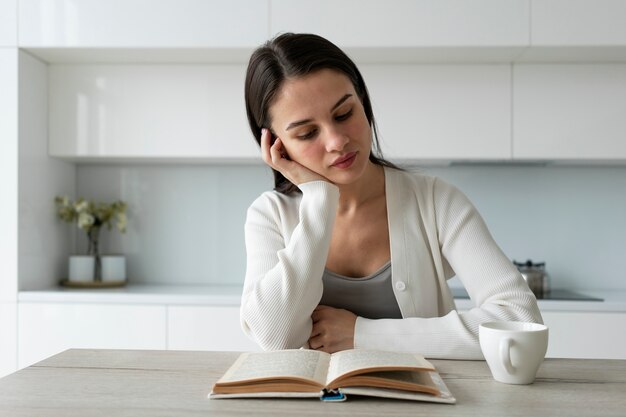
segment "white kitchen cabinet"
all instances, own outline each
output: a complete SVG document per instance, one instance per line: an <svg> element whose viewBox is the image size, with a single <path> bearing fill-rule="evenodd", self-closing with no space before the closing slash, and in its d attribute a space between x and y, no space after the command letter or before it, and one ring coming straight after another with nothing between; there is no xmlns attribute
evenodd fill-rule
<svg viewBox="0 0 626 417"><path fill-rule="evenodd" d="M622 160L626 158L626 142L623 135L626 129L626 64L573 64L571 65L515 65L513 77L513 159L596 160Z"/></svg>
<svg viewBox="0 0 626 417"><path fill-rule="evenodd" d="M240 325L239 306L169 306L168 311L168 349L177 350L211 350L234 351L249 351L260 350L259 346L249 339L243 332Z"/></svg>
<svg viewBox="0 0 626 417"><path fill-rule="evenodd" d="M50 65L49 70L49 151L51 156L70 158L80 157L111 158L156 158L197 160L259 158L260 152L248 129L243 93L245 73L245 65Z"/></svg>
<svg viewBox="0 0 626 417"><path fill-rule="evenodd" d="M18 48L0 48L0 101L0 194L2 198L2 204L0 204L0 302L5 301L15 302L17 295L18 252L17 248L18 236L18 99Z"/></svg>
<svg viewBox="0 0 626 417"><path fill-rule="evenodd" d="M341 47L384 47L501 46L527 46L529 38L529 4L527 0L475 0L470 2L463 0L398 0L391 2L376 0L319 0L314 2L303 0L272 0L271 15L271 30L273 34L285 31L316 33L328 38Z"/></svg>
<svg viewBox="0 0 626 417"><path fill-rule="evenodd" d="M69 348L145 349L166 349L166 306L99 304L20 303L18 313L18 367L24 367Z"/></svg>
<svg viewBox="0 0 626 417"><path fill-rule="evenodd" d="M531 0L531 28L532 38L531 42L533 46L603 46L626 45L626 2L622 0Z"/></svg>
<svg viewBox="0 0 626 417"><path fill-rule="evenodd" d="M361 68L369 90L381 137L381 144L386 157L402 160L506 160L511 158L510 138L511 124L511 71L509 65L365 65Z"/></svg>
<svg viewBox="0 0 626 417"><path fill-rule="evenodd" d="M0 0L0 47L6 47L8 46L17 47L17 0Z"/></svg>
<svg viewBox="0 0 626 417"><path fill-rule="evenodd" d="M622 0L531 0L530 36L530 47L516 58L516 62L626 62L626 3Z"/></svg>
<svg viewBox="0 0 626 417"><path fill-rule="evenodd" d="M17 306L17 302L0 302L0 378L17 370L17 344L16 340Z"/></svg>
<svg viewBox="0 0 626 417"><path fill-rule="evenodd" d="M212 160L259 160L259 150L249 131L243 97L244 65L150 65L50 65L49 70L49 151L51 156L66 158L112 158ZM400 160L453 159L507 160L511 158L510 140L511 122L511 71L509 65L363 65L361 69L368 84L386 156Z"/></svg>
<svg viewBox="0 0 626 417"><path fill-rule="evenodd" d="M577 358L626 359L626 313L584 312L552 312L542 312L544 322L549 328L549 344L546 357Z"/></svg>
<svg viewBox="0 0 626 417"><path fill-rule="evenodd" d="M77 1L55 0L19 0L19 45L25 47L196 47L249 47L261 43L268 35L268 0L156 0L85 0Z"/></svg>

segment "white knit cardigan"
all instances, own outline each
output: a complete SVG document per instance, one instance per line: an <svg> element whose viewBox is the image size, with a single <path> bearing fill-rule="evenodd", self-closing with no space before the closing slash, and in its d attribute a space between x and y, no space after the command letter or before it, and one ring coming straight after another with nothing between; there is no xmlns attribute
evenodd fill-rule
<svg viewBox="0 0 626 417"><path fill-rule="evenodd" d="M542 322L536 299L517 270L495 243L478 212L463 193L440 179L420 174L384 168L391 256L393 290L402 314L403 319L369 319L358 316L355 328L355 347L417 352L429 358L482 359L478 339L479 323L497 320ZM244 332L266 350L306 347L312 326L310 315L320 301L323 291L322 277L326 262L340 192L335 185L324 181L315 181L299 185L303 194L287 195L272 191L263 193L248 209L245 231L247 254L247 267L241 306L241 324ZM455 274L460 278L476 307L465 313L458 313L446 281Z"/></svg>

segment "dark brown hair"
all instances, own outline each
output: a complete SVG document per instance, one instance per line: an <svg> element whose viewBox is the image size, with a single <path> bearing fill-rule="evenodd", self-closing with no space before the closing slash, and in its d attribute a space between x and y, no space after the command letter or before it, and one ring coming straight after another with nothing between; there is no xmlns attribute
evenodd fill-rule
<svg viewBox="0 0 626 417"><path fill-rule="evenodd" d="M304 34L284 33L270 40L254 51L249 61L245 82L245 99L247 116L253 136L260 146L261 128L270 128L271 123L269 110L277 93L286 79L301 77L322 69L332 69L345 74L351 81L362 103L365 113L373 132L372 147L369 158L374 164L397 168L395 165L383 158L378 139L378 133L368 92L363 77L354 63L340 48L324 38L313 34ZM273 170L276 191L286 194L300 191L297 187L277 171Z"/></svg>

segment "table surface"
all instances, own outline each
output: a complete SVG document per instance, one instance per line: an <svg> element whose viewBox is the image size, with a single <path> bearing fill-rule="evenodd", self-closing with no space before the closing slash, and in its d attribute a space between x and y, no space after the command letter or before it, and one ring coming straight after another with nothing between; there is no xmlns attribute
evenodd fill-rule
<svg viewBox="0 0 626 417"><path fill-rule="evenodd" d="M523 386L502 384L494 381L484 361L431 360L458 401L455 405L427 403L351 396L345 403L326 403L313 399L246 399L208 400L207 395L212 385L236 359L238 352L204 352L71 349L0 379L0 416L108 416L256 416L407 416L569 416L626 416L626 360L566 359L546 359L540 368L534 384Z"/></svg>

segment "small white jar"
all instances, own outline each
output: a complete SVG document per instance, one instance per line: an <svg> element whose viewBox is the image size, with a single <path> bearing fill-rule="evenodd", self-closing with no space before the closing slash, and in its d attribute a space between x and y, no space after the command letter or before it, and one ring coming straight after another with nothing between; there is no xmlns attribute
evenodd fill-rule
<svg viewBox="0 0 626 417"><path fill-rule="evenodd" d="M112 281L126 281L126 260L125 256L121 255L102 255L101 258L101 274L103 282Z"/></svg>
<svg viewBox="0 0 626 417"><path fill-rule="evenodd" d="M69 272L68 279L72 282L87 282L94 281L95 273L95 257L88 255L73 255L69 257Z"/></svg>

